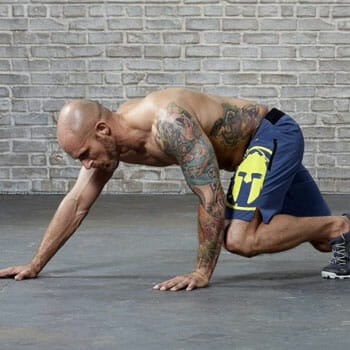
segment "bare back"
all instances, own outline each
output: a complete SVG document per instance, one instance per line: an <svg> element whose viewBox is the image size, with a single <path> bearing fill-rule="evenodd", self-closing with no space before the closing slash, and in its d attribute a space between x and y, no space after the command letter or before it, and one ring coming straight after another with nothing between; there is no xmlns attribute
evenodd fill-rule
<svg viewBox="0 0 350 350"><path fill-rule="evenodd" d="M190 90L173 88L152 93L143 99L130 101L120 107L118 111L125 116L130 125L148 130L151 136L146 145L146 154L139 155L143 164L147 163L151 165L170 165L176 163L173 159L169 158L153 142L157 132L157 119L161 116L172 113L172 106L176 105L197 121L203 131L209 139L214 149L220 168L232 171L241 161L245 150L250 139L255 132L261 121L268 111L267 107L253 102L240 99L230 98L196 92ZM124 157L123 161L137 163L138 155L129 152L128 156Z"/></svg>

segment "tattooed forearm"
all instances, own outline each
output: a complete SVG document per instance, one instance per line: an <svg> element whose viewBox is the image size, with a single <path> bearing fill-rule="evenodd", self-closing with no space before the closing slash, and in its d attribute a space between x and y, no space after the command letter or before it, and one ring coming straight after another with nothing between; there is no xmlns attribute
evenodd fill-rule
<svg viewBox="0 0 350 350"><path fill-rule="evenodd" d="M230 104L226 103L222 104L223 110L223 116L215 122L210 132L210 136L219 138L222 143L231 146L233 146L253 130L255 130L259 124L261 119L267 113L267 108L263 106L255 104L247 104L241 108Z"/></svg>
<svg viewBox="0 0 350 350"><path fill-rule="evenodd" d="M223 239L223 235L224 221L223 215L219 216L220 217L213 216L211 212L199 205L198 212L198 233L199 247L198 251L197 256L196 268L210 277L213 272L217 262L220 252ZM217 206L221 207L220 202ZM221 215L223 212L221 210Z"/></svg>

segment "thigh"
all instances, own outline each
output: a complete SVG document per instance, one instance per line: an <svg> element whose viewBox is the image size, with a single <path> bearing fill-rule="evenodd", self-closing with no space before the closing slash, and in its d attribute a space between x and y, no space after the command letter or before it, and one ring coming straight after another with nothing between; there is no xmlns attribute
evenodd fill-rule
<svg viewBox="0 0 350 350"><path fill-rule="evenodd" d="M291 185L287 192L283 206L282 213L300 217L329 216L331 212L320 191L317 185L308 171L302 165L301 167L295 176Z"/></svg>

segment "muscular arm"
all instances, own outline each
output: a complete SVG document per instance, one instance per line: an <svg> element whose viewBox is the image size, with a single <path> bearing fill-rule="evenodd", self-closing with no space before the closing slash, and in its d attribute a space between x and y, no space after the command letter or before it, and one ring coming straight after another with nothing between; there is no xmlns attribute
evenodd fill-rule
<svg viewBox="0 0 350 350"><path fill-rule="evenodd" d="M6 269L0 270L0 277L7 277L14 276L16 280L21 280L27 278L35 278L44 267L55 254L72 235L77 229L89 210L103 188L104 184L108 181L112 174L96 169L89 170L82 168L76 183L70 192L64 197L52 219L32 260L28 264L24 265L11 267Z"/></svg>
<svg viewBox="0 0 350 350"><path fill-rule="evenodd" d="M168 106L167 113L158 119L157 136L165 152L169 155L175 157L182 169L186 180L193 192L199 197L198 216L198 239L199 243L197 255L195 271L191 274L180 276L157 285L154 289L169 290L177 290L185 288L189 290L207 285L214 270L220 252L223 239L224 217L224 195L220 181L219 169L214 150L209 140L202 130L196 119L191 114L174 103Z"/></svg>

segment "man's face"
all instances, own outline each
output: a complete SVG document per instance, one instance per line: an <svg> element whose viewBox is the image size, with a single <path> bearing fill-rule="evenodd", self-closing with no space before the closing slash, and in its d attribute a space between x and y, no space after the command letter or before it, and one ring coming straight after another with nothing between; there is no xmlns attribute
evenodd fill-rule
<svg viewBox="0 0 350 350"><path fill-rule="evenodd" d="M76 156L81 162L86 169L96 168L108 171L114 171L117 167L119 163L119 155L120 153L117 148L115 142L111 136L107 135L103 135L95 134L86 139L79 151L79 154Z"/></svg>

